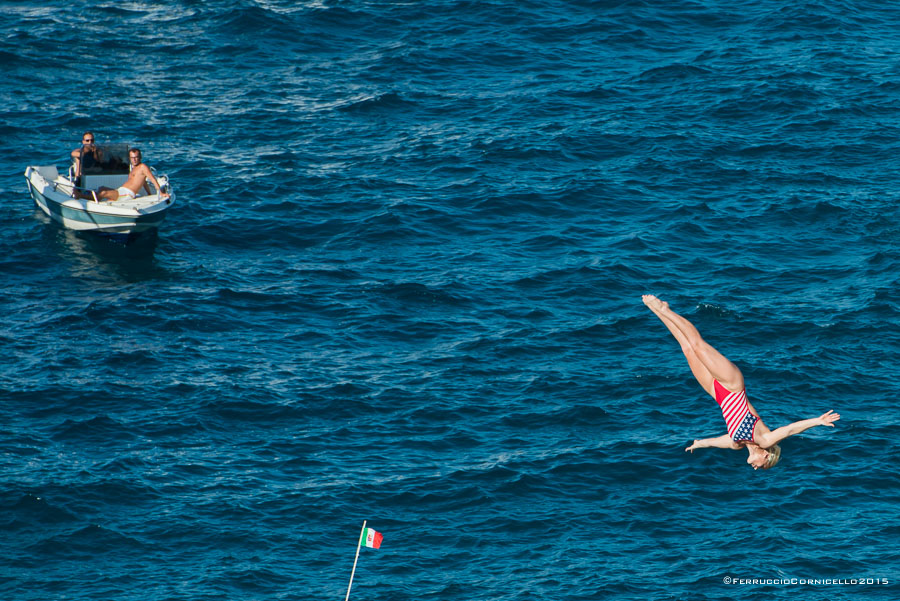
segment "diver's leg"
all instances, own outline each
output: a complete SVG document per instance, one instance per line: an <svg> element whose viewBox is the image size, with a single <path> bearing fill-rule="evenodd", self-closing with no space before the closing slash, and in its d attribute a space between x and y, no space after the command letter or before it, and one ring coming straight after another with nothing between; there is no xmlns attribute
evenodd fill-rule
<svg viewBox="0 0 900 601"><path fill-rule="evenodd" d="M671 321L658 311L658 305L652 301L650 295L645 295L644 300L645 304L659 317L662 322L677 340L680 345L681 349L687 360L692 373L703 389L708 392L711 396L715 397L713 376L697 355L690 343L686 335Z"/></svg>
<svg viewBox="0 0 900 601"><path fill-rule="evenodd" d="M684 340L693 351L697 359L706 369L712 377L720 382L724 387L733 392L744 390L744 382L742 374L736 366L714 348L703 340L695 326L690 321L671 310L668 304L651 295L644 295L644 302L663 322L672 331L676 330L680 332ZM713 388L710 382L710 387L706 388L708 392ZM698 378L703 386L704 381ZM714 390L710 393L714 396Z"/></svg>
<svg viewBox="0 0 900 601"><path fill-rule="evenodd" d="M665 303L649 294L645 299L645 303L667 324L671 324L682 333L699 360L716 380L720 382L723 386L733 392L745 389L742 373L736 366L713 347L704 341L696 328L690 321L676 313Z"/></svg>

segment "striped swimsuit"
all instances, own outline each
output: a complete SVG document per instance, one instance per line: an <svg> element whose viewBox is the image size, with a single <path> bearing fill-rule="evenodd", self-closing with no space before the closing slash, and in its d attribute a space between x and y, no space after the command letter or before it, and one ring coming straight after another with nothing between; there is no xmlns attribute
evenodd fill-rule
<svg viewBox="0 0 900 601"><path fill-rule="evenodd" d="M750 413L745 391L732 392L723 387L718 381L714 379L715 397L721 409L726 423L728 433L735 442L752 442L754 428L759 418Z"/></svg>

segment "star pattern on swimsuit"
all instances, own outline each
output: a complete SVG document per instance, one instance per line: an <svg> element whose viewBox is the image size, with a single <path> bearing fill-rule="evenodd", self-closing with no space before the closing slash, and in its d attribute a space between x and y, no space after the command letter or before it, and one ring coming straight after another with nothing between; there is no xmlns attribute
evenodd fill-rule
<svg viewBox="0 0 900 601"><path fill-rule="evenodd" d="M734 440L752 440L753 428L755 424L755 418L752 414L748 414L743 420L735 432Z"/></svg>

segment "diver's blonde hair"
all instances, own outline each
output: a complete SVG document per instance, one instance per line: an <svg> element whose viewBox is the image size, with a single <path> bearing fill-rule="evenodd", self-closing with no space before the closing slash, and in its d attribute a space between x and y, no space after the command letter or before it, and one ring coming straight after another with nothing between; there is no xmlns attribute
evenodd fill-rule
<svg viewBox="0 0 900 601"><path fill-rule="evenodd" d="M769 454L766 464L764 465L764 469L768 469L776 465L780 460L781 452L781 448L777 443L767 450Z"/></svg>

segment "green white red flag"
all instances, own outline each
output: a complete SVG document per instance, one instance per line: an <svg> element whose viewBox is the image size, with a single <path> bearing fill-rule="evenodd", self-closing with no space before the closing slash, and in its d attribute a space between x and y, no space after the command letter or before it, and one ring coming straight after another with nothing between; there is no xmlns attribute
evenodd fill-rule
<svg viewBox="0 0 900 601"><path fill-rule="evenodd" d="M362 542L364 546L377 549L379 548L383 539L383 535L371 528L364 528L362 534Z"/></svg>
<svg viewBox="0 0 900 601"><path fill-rule="evenodd" d="M357 547L354 561L345 601L349 601L349 597L355 572L360 549L362 545L372 548L379 549L383 538L382 534L370 528L366 528L366 522L364 519L359 541Z"/></svg>

